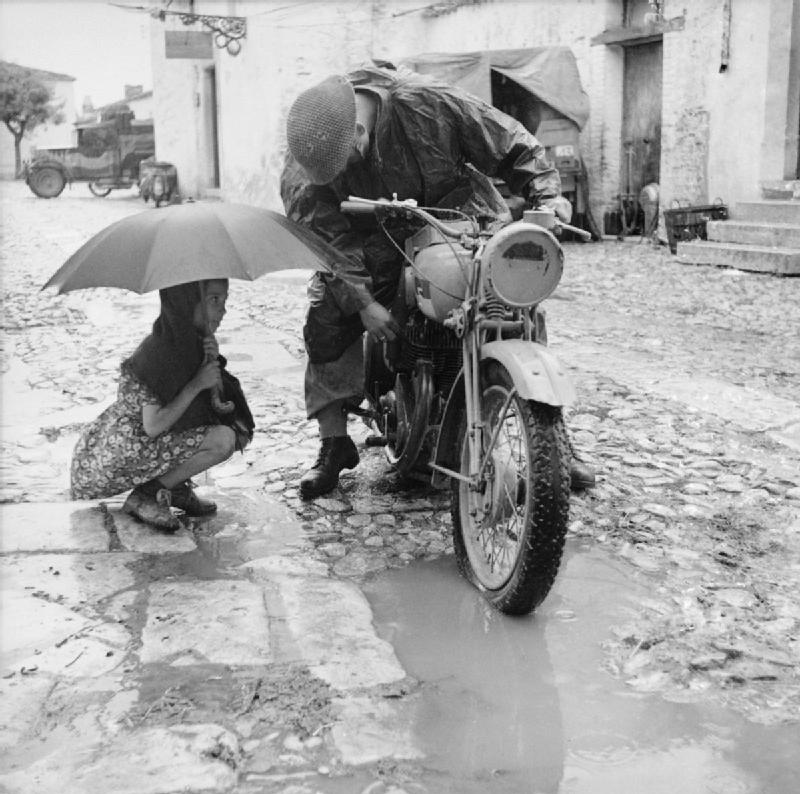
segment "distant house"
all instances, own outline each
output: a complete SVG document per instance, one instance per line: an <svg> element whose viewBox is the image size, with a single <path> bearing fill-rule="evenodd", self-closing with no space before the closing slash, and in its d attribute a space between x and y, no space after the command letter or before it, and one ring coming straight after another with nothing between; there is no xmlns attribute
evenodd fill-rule
<svg viewBox="0 0 800 794"><path fill-rule="evenodd" d="M152 121L153 117L153 90L144 91L142 85L126 85L124 91L124 99L119 100L97 108L93 111L96 116L95 120L99 121L103 113L125 106L134 113L134 118L137 122L148 121Z"/></svg>
<svg viewBox="0 0 800 794"><path fill-rule="evenodd" d="M25 73L38 80L49 88L52 93L54 102L59 105L64 121L59 124L46 124L37 127L22 139L21 152L23 161L30 158L30 152L33 147L48 147L55 148L72 146L73 142L73 123L77 117L74 96L74 86L75 78L69 75L47 71L6 62L2 62L5 67ZM13 180L15 166L14 139L4 124L0 124L0 178Z"/></svg>

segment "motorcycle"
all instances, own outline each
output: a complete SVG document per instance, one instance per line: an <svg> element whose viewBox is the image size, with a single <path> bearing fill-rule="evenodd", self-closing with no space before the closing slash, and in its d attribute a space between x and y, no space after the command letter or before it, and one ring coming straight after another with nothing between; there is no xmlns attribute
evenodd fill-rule
<svg viewBox="0 0 800 794"><path fill-rule="evenodd" d="M546 329L540 304L556 289L563 271L563 250L554 233L561 227L590 238L586 231L558 223L550 210L527 210L521 219L495 231L482 220L460 214L448 223L435 216L455 211L421 207L396 197L377 201L353 197L340 203L342 213L375 215L381 227L388 218L415 219L425 224L405 241L405 261L392 311L401 328L396 340L379 342L365 335L364 390L368 408L358 410L375 431L366 444L384 447L388 462L400 475L425 478L436 488L450 487L454 551L459 571L502 613L519 615L531 613L545 599L554 582L560 563L568 524L570 450L562 412L576 394L563 366L546 346Z"/></svg>

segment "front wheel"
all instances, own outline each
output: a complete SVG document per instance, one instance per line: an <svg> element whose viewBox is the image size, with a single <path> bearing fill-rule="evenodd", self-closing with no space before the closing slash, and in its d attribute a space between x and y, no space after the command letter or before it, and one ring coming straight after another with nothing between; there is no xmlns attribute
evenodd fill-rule
<svg viewBox="0 0 800 794"><path fill-rule="evenodd" d="M28 181L30 188L38 197L45 198L53 198L59 196L65 187L66 181L63 173L55 167L43 167L35 170L32 174Z"/></svg>
<svg viewBox="0 0 800 794"><path fill-rule="evenodd" d="M507 371L494 361L484 370L482 384L483 449L497 430L497 438L488 460L483 481L475 485L452 478L452 511L454 550L459 569L500 612L518 615L529 614L544 600L553 585L560 563L567 529L569 505L569 450L561 409L522 399L513 392L513 383ZM457 443L460 474L467 477L471 474L466 415L462 417Z"/></svg>
<svg viewBox="0 0 800 794"><path fill-rule="evenodd" d="M104 186L94 182L89 182L88 185L90 191L94 196L99 197L104 197L108 196L111 192L112 188Z"/></svg>

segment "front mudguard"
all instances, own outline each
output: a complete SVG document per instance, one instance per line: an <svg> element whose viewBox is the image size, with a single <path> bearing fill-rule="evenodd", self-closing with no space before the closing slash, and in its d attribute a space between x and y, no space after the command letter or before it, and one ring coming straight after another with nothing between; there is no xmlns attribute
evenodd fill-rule
<svg viewBox="0 0 800 794"><path fill-rule="evenodd" d="M566 407L576 400L575 389L563 366L552 352L542 344L523 340L514 339L485 343L481 349L481 367L488 361L496 361L507 370L521 398L557 407ZM459 463L457 446L460 417L465 405L464 390L464 378L462 370L452 387L443 414L432 462L447 469L457 471ZM437 487L443 487L448 481L447 476L433 469L432 484Z"/></svg>
<svg viewBox="0 0 800 794"><path fill-rule="evenodd" d="M538 402L557 407L563 407L572 404L576 398L575 389L563 366L552 352L542 344L519 339L512 339L484 343L481 349L481 361L496 360L508 371L521 398Z"/></svg>
<svg viewBox="0 0 800 794"><path fill-rule="evenodd" d="M39 170L45 168L52 168L59 171L64 177L66 182L70 185L73 181L73 174L70 168L60 160L54 159L47 159L41 158L27 164L24 173L26 182Z"/></svg>

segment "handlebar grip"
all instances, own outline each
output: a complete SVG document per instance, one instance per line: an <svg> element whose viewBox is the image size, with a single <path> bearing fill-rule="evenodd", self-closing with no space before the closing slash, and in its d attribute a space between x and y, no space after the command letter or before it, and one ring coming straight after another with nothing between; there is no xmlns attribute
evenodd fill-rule
<svg viewBox="0 0 800 794"><path fill-rule="evenodd" d="M371 203L360 202L344 200L340 204L340 212L347 214L367 214L371 215L375 213L376 205Z"/></svg>
<svg viewBox="0 0 800 794"><path fill-rule="evenodd" d="M561 228L561 229L569 231L583 238L584 240L589 241L592 239L592 233L585 230L565 223L559 222L558 224Z"/></svg>

